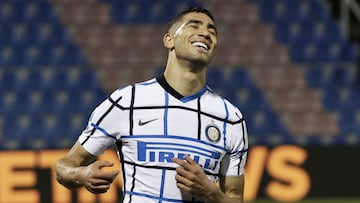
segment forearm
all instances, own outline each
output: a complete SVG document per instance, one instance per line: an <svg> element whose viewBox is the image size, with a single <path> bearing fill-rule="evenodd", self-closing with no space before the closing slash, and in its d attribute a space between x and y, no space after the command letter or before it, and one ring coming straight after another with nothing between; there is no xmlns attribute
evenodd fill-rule
<svg viewBox="0 0 360 203"><path fill-rule="evenodd" d="M213 191L208 194L210 195L207 195L205 203L243 203L243 201L241 197L237 197L225 194L226 193L222 192L220 188L218 187L212 189Z"/></svg>
<svg viewBox="0 0 360 203"><path fill-rule="evenodd" d="M83 167L77 165L66 159L61 159L56 162L56 164L55 168L57 181L64 186L69 189L72 190L76 189L82 186L81 181L81 171Z"/></svg>
<svg viewBox="0 0 360 203"><path fill-rule="evenodd" d="M209 191L208 195L207 196L207 203L243 203L244 183L244 176L242 175L240 176L220 176L220 179L219 184L214 187L214 185L210 186L207 191Z"/></svg>

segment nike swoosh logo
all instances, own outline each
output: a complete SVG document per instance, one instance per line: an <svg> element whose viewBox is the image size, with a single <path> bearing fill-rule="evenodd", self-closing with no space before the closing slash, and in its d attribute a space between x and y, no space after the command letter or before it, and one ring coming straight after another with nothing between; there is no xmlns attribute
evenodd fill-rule
<svg viewBox="0 0 360 203"><path fill-rule="evenodd" d="M139 118L138 125L141 126L145 125L156 120L158 120L158 118L154 118L156 119L146 120L148 121L143 121L140 119Z"/></svg>

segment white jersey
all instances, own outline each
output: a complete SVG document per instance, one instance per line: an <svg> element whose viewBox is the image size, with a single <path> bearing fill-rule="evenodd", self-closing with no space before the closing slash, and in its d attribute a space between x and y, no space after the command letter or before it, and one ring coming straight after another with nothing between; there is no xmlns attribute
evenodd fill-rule
<svg viewBox="0 0 360 203"><path fill-rule="evenodd" d="M230 176L239 176L243 174L247 155L248 142L246 126L242 115L239 110L226 100L217 95L207 86L192 96L183 97L170 86L162 76L145 82L131 85L113 92L110 97L95 109L90 119L87 127L79 137L79 141L88 152L94 155L99 155L108 148L114 145L118 147L118 152L123 172L123 203L145 203L198 202L204 202L201 198L193 196L177 188L175 177L177 164L171 161L174 156L183 159L186 154L203 167L209 179L215 182L218 180L219 175Z"/></svg>

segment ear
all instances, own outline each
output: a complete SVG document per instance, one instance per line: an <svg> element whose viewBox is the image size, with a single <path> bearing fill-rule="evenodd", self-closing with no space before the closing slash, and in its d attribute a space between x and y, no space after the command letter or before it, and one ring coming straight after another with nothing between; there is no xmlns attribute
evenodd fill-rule
<svg viewBox="0 0 360 203"><path fill-rule="evenodd" d="M163 42L165 47L170 50L174 48L174 41L173 37L170 33L166 33L163 38Z"/></svg>

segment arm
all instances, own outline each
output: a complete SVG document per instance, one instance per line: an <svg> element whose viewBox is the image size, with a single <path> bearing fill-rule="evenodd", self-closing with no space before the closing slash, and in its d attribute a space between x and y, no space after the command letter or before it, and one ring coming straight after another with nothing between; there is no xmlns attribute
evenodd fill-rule
<svg viewBox="0 0 360 203"><path fill-rule="evenodd" d="M208 179L203 169L194 161L189 157L185 155L185 160L174 158L174 162L180 166L176 170L177 174L175 178L177 182L177 187L192 194L196 196L200 196L204 197L207 203L243 203L244 176L230 177L220 177L220 188L215 183Z"/></svg>
<svg viewBox="0 0 360 203"><path fill-rule="evenodd" d="M72 148L66 156L58 160L55 167L56 173L56 177L59 183L60 183L69 189L73 190L83 186L88 190L93 193L104 193L109 189L111 184L116 177L119 173L119 171L115 171L105 172L101 170L104 167L109 167L113 166L113 163L106 161L96 161L96 156L94 156L89 153L81 146L79 142L76 142Z"/></svg>
<svg viewBox="0 0 360 203"><path fill-rule="evenodd" d="M234 202L243 202L244 183L244 175L240 175L242 176L236 176L232 177L226 176L221 176L220 179L220 187L224 194L229 197L238 200Z"/></svg>

